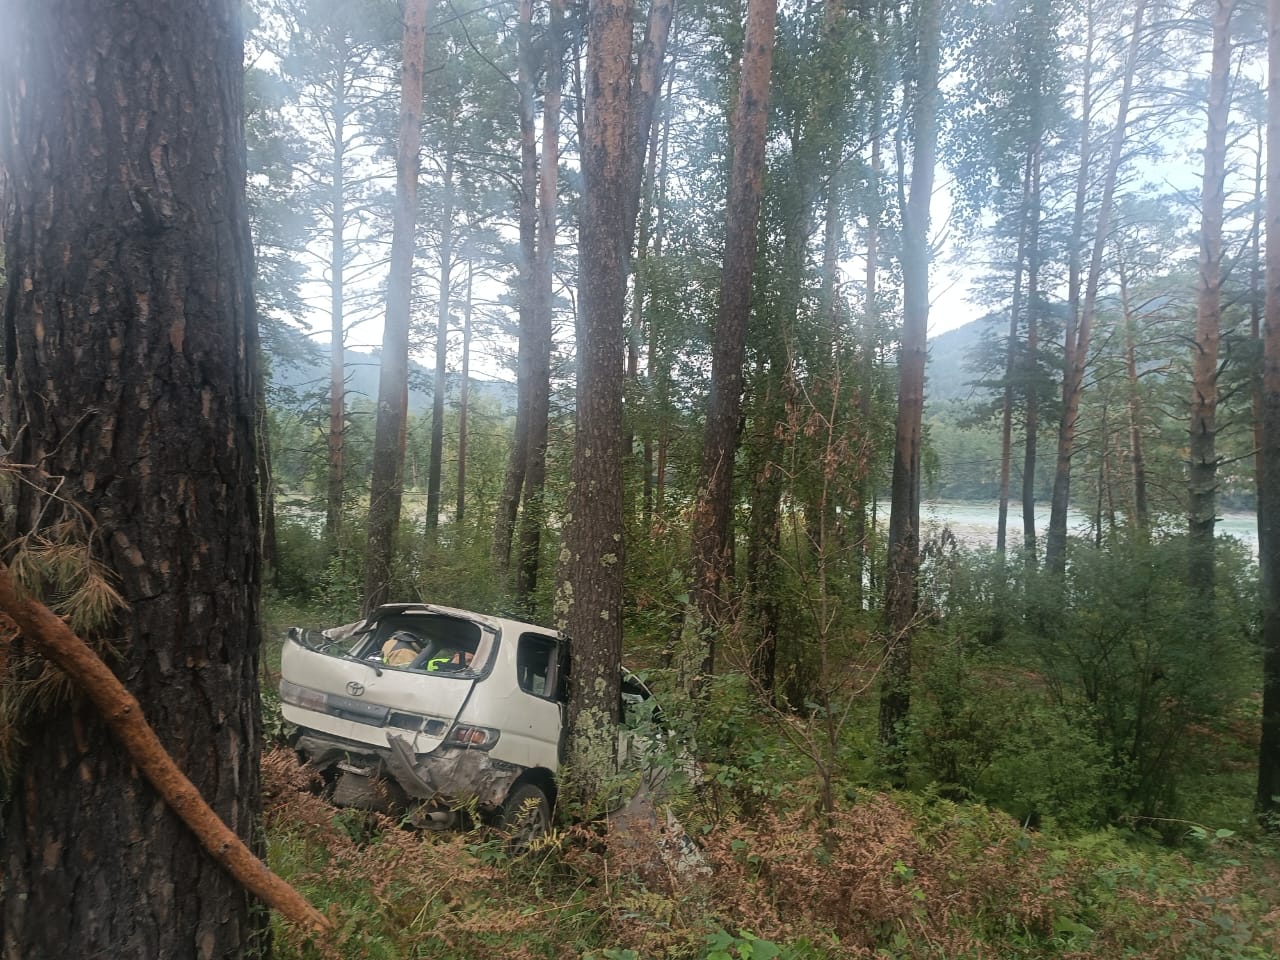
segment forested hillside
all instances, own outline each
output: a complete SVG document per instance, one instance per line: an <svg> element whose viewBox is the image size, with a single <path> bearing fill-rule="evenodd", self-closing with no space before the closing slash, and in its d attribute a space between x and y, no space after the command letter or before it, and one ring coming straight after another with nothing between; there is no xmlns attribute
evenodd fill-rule
<svg viewBox="0 0 1280 960"><path fill-rule="evenodd" d="M1280 162L1280 3L1248 0L785 0L141 0L124 4L0 2L0 315L3 333L0 771L5 866L0 956L775 958L1265 958L1280 952ZM320 913L277 908L271 927L221 847L186 832L196 795ZM67 627L88 643L77 655L124 691L108 705L54 668ZM929 500L976 501L991 517L990 547L929 515ZM982 320L927 337L957 269ZM144 725L180 773L167 793L135 751ZM447 655L404 626L418 615L470 639ZM1256 514L1256 539L1222 536L1224 511Z"/></svg>

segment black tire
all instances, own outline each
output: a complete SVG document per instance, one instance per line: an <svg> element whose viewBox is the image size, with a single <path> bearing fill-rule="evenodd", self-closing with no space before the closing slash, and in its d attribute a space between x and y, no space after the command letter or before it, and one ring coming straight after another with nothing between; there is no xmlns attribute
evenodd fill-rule
<svg viewBox="0 0 1280 960"><path fill-rule="evenodd" d="M552 810L550 801L543 789L533 783L525 782L516 785L509 794L503 804L499 825L508 838L508 844L512 854L526 853L534 843L550 831Z"/></svg>

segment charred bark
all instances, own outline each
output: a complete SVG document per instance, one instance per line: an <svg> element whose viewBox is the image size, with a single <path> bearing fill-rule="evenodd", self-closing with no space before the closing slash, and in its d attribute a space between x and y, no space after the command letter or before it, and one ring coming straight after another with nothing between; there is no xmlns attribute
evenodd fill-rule
<svg viewBox="0 0 1280 960"><path fill-rule="evenodd" d="M106 18L99 6L73 0L0 4L0 164L7 180L1 232L9 281L2 309L11 461L33 465L33 483L16 484L5 512L7 539L42 530L68 502L93 520L91 549L112 572L126 606L86 639L116 647L112 666L183 773L242 840L254 845L259 813L258 755L261 739L257 692L260 555L255 426L258 343L250 288L251 250L244 199L243 58L239 5L228 1L119 3ZM24 759L8 787L1 942L5 957L240 957L261 955L267 943L266 915L232 877L203 853L187 827L163 805L95 710L78 698L63 698L29 719ZM39 477L58 477L55 500Z"/></svg>

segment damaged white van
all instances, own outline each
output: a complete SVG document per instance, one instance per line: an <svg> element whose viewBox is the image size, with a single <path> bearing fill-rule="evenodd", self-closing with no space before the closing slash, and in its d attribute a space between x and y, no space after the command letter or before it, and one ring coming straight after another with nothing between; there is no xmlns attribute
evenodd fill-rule
<svg viewBox="0 0 1280 960"><path fill-rule="evenodd" d="M441 829L456 824L459 810L473 805L481 817L529 837L549 829L562 753L567 699L568 643L559 632L531 624L431 604L393 604L380 607L366 620L322 631L293 628L284 643L279 691L284 718L298 728L295 747L308 764L324 774L332 786L334 804L403 815L416 826ZM636 677L623 675L623 710L636 714L650 695Z"/></svg>

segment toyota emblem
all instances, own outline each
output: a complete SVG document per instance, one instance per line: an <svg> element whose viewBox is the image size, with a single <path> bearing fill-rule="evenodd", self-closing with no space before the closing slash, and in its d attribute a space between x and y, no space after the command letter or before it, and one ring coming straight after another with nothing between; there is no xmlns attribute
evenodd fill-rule
<svg viewBox="0 0 1280 960"><path fill-rule="evenodd" d="M359 697L363 695L365 691L364 685L355 681L351 681L346 684L346 691L353 697Z"/></svg>

